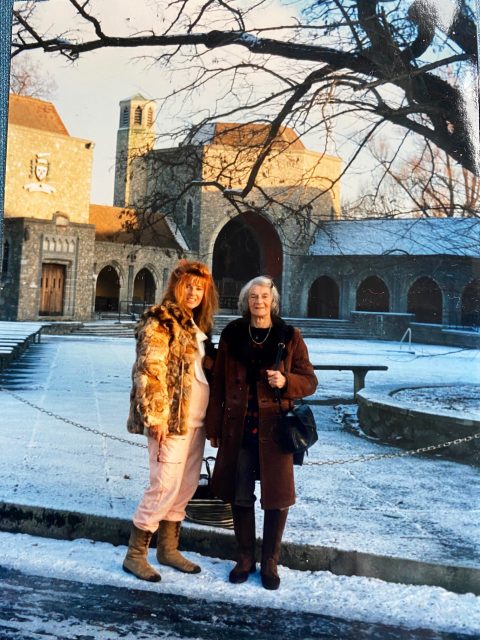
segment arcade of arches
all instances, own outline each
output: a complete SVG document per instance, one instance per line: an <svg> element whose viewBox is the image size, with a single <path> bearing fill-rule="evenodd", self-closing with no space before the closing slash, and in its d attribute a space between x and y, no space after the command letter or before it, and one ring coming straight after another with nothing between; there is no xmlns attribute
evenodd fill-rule
<svg viewBox="0 0 480 640"><path fill-rule="evenodd" d="M432 278L424 276L416 279L408 290L405 303L397 312L405 312L414 314L416 322L435 324L443 323L444 307L444 298L441 288ZM308 293L308 306L307 313L308 317L327 319L340 319L340 299L342 294L337 283L332 277L324 275L313 281ZM355 292L356 311L380 312L392 312L389 289L383 279L377 276L369 276L360 283ZM463 289L460 302L461 306L461 326L478 326L480 322L480 279L474 279Z"/></svg>
<svg viewBox="0 0 480 640"><path fill-rule="evenodd" d="M132 294L126 302L119 299L120 293L120 280L119 275L115 266L107 265L99 272L96 283L95 302L95 312L115 312L119 311L140 313L148 306L155 303L156 295L156 285L154 277L149 269L145 268L140 269L134 278Z"/></svg>
<svg viewBox="0 0 480 640"><path fill-rule="evenodd" d="M248 212L229 221L221 230L216 239L214 246L212 272L220 295L220 307L226 309L235 309L240 290L246 282L260 274L268 275L274 279L277 286L281 290L282 258L282 247L278 234L274 228L265 218L252 212Z"/></svg>

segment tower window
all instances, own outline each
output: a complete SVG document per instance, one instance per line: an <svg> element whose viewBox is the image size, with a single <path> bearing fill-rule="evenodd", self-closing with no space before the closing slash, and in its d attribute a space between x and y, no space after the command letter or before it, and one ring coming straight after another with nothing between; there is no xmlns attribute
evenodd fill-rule
<svg viewBox="0 0 480 640"><path fill-rule="evenodd" d="M187 203L186 212L186 225L190 227L192 226L193 222L193 205L191 200L189 199Z"/></svg>
<svg viewBox="0 0 480 640"><path fill-rule="evenodd" d="M153 109L151 108L149 108L147 112L147 126L150 127L152 126L153 122Z"/></svg>
<svg viewBox="0 0 480 640"><path fill-rule="evenodd" d="M128 127L129 121L129 109L126 105L122 110L121 115L121 119L120 126L124 127Z"/></svg>
<svg viewBox="0 0 480 640"><path fill-rule="evenodd" d="M135 110L134 119L134 124L141 124L142 122L142 108L139 106L137 106Z"/></svg>

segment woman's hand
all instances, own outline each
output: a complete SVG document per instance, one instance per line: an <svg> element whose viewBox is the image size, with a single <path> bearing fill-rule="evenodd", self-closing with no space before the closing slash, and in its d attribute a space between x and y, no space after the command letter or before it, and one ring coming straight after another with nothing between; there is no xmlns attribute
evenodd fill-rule
<svg viewBox="0 0 480 640"><path fill-rule="evenodd" d="M214 448L218 448L220 445L220 439L217 437L212 437L208 440L210 441L210 445Z"/></svg>
<svg viewBox="0 0 480 640"><path fill-rule="evenodd" d="M286 378L280 371L276 370L266 370L269 385L273 388L277 388L282 389L286 384Z"/></svg>

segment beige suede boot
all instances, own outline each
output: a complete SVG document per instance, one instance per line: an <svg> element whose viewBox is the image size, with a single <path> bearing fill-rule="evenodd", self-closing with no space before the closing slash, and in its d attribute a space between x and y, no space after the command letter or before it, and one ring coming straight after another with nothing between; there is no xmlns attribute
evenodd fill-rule
<svg viewBox="0 0 480 640"><path fill-rule="evenodd" d="M134 575L139 579L152 582L157 582L161 580L161 575L147 562L147 556L150 542L153 534L147 531L140 530L133 523L132 526L128 550L123 563L123 570Z"/></svg>
<svg viewBox="0 0 480 640"><path fill-rule="evenodd" d="M185 573L198 573L202 570L200 567L183 556L178 550L181 523L173 521L164 521L160 522L157 534L157 559L160 564L171 566Z"/></svg>

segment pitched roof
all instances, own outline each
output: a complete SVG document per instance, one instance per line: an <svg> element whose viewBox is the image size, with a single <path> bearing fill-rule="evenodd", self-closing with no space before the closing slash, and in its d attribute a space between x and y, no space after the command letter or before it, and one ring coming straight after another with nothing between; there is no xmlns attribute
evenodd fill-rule
<svg viewBox="0 0 480 640"><path fill-rule="evenodd" d="M139 239L134 232L125 230L123 224L126 219L126 214L135 214L134 210L129 210L124 208L104 205L90 204L89 223L95 225L95 234L96 240L123 243L135 243L166 248L178 249L179 245L178 240L170 228L165 219L161 218L156 222L152 228L140 232Z"/></svg>
<svg viewBox="0 0 480 640"><path fill-rule="evenodd" d="M69 135L69 134L55 107L52 103L26 96L10 94L9 99L9 108L8 121L10 125L18 125L64 135Z"/></svg>
<svg viewBox="0 0 480 640"><path fill-rule="evenodd" d="M416 218L414 219L389 219L325 222L318 231L309 251L311 255L454 255L480 258L480 218Z"/></svg>
<svg viewBox="0 0 480 640"><path fill-rule="evenodd" d="M215 144L238 147L247 147L263 146L271 127L267 124L253 123L242 124L238 123L217 122L206 125L201 128L194 134L189 142L192 144ZM296 150L301 150L306 148L293 129L286 127L282 127L275 138L273 145L274 148L288 148Z"/></svg>

